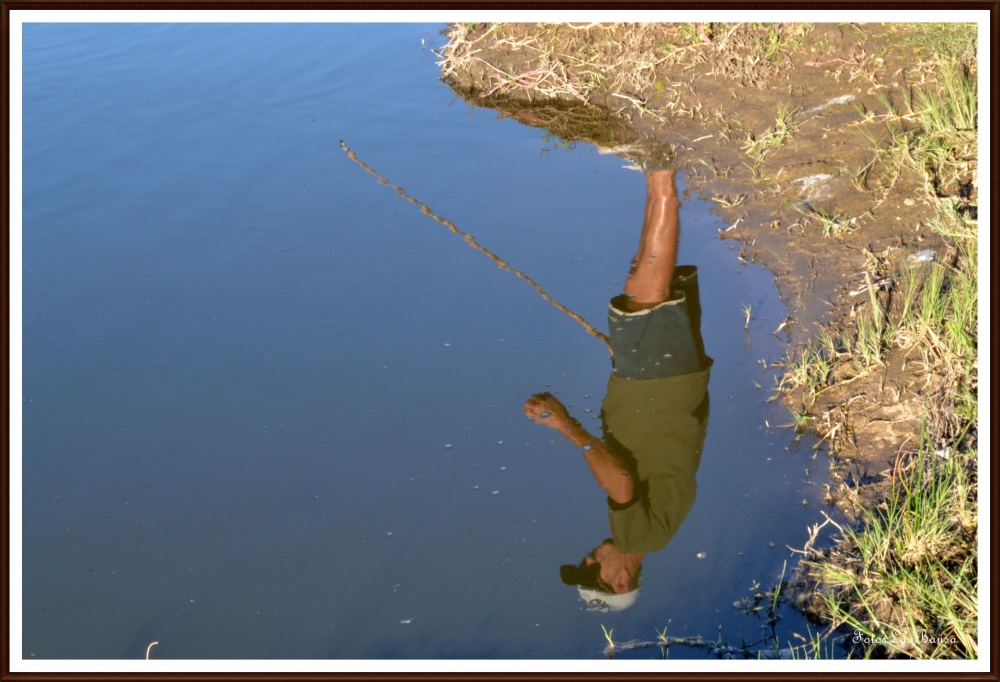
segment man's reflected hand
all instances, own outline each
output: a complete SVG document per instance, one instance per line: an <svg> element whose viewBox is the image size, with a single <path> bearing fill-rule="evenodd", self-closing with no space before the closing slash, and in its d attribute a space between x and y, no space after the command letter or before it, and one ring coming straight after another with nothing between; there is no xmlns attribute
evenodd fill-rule
<svg viewBox="0 0 1000 682"><path fill-rule="evenodd" d="M564 431L573 425L573 421L568 412L561 402L551 394L546 392L531 396L525 403L524 408L525 414L536 422L559 430Z"/></svg>

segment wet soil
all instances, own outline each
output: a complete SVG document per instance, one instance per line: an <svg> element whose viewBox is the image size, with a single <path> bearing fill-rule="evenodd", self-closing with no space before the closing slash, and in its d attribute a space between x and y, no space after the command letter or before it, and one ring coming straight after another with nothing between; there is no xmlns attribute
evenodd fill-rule
<svg viewBox="0 0 1000 682"><path fill-rule="evenodd" d="M960 192L975 197L974 178L962 178L948 188L907 171L894 172L874 161L885 101L902 102L903 93L927 80L912 50L895 45L890 32L851 25L815 25L789 49L767 57L756 42L736 31L706 37L676 51L676 56L650 63L626 57L675 38L667 24L636 37L631 29L615 25L597 39L594 26L557 29L517 24L467 27L468 56L445 63L446 82L470 105L494 108L500 116L548 129L564 143L591 142L635 165L671 163L684 169L687 189L718 205L717 214L731 227L719 236L740 243L739 259L764 264L773 274L790 317L775 333L786 341L790 359L822 329L851 329L860 307L870 304L865 274L899 272L914 253L931 249L938 260L956 261L955 249L926 225L943 197ZM904 351L889 351L879 371L853 379L847 358L832 369L829 388L807 400L800 391L783 396L789 409L821 416L815 430L829 441L834 484L829 494L849 519L856 519L856 505L876 501L918 445L921 412L930 397L949 388ZM611 86L586 87L586 68L565 55L600 53L602 42L620 43L625 57L598 80ZM791 112L788 136L758 163L745 150L748 139L760 140L774 130L781 111ZM819 214L837 218L826 235ZM882 301L892 292L875 286Z"/></svg>

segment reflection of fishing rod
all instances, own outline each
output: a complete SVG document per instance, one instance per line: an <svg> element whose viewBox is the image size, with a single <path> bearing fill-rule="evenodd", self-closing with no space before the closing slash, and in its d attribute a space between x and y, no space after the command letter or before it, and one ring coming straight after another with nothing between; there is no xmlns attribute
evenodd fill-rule
<svg viewBox="0 0 1000 682"><path fill-rule="evenodd" d="M433 213L428 206L408 195L402 188L391 183L358 158L352 150L341 140L340 145L350 159L360 165L363 169L377 178L379 183L393 188L402 197L411 203L421 207L424 214L447 227L454 233L462 236L465 242L497 263L500 269L510 272L529 283L543 299L547 301L577 322L590 334L602 340L606 344L610 343L608 337L600 332L583 318L549 296L538 284L525 274L508 266L506 262L476 242L473 236L458 229L452 222Z"/></svg>

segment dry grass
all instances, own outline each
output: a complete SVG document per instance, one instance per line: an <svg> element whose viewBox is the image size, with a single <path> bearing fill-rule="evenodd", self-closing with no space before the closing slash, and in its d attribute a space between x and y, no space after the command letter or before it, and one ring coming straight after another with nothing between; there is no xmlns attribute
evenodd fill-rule
<svg viewBox="0 0 1000 682"><path fill-rule="evenodd" d="M449 42L439 54L443 77L447 80L466 80L470 74L478 96L485 98L501 95L511 99L530 102L571 101L593 105L599 104L613 111L623 111L631 105L645 112L652 97L669 87L657 78L656 67L678 55L661 53L656 49L664 33L663 24L599 24L585 25L563 24L485 24L472 26L457 24L451 26L447 34ZM526 65L520 72L511 72L500 66L496 54L520 53L520 62Z"/></svg>
<svg viewBox="0 0 1000 682"><path fill-rule="evenodd" d="M802 39L811 29L811 24L775 23L771 24L751 23L713 24L713 31L718 37L714 44L717 57L717 72L729 79L749 87L760 87L791 67L790 53L802 49Z"/></svg>
<svg viewBox="0 0 1000 682"><path fill-rule="evenodd" d="M459 90L481 98L502 96L515 100L536 103L558 100L601 106L618 115L636 114L663 122L666 116L692 116L698 113L697 104L685 107L680 96L692 92L690 83L669 78L670 67L683 63L710 63L716 75L756 88L790 67L789 52L801 46L802 36L810 29L808 24L761 24L597 23L593 24L453 24L447 31L448 43L438 54L443 78ZM524 65L515 72L504 66L514 62Z"/></svg>

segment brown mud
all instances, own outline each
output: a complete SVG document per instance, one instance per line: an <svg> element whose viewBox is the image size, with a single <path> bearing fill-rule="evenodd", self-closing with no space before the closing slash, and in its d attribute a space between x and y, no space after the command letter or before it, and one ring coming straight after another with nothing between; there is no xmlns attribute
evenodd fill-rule
<svg viewBox="0 0 1000 682"><path fill-rule="evenodd" d="M883 280L913 266L912 255L929 249L937 260L955 264L960 255L950 241L928 227L940 203L955 195L968 206L975 198L975 162L948 178L918 173L889 164L878 150L887 146L883 131L891 107L934 80L934 74L913 44L902 45L892 27L865 25L669 25L465 24L449 28L450 43L440 52L443 79L468 103L546 130L567 144L587 141L641 166L670 164L683 169L687 190L713 202L728 228L719 237L740 242L739 259L764 264L773 274L790 318L774 333L786 335L790 359L822 329L850 331L873 291L883 305L894 292ZM931 371L916 355L890 349L875 372L854 376L848 351L833 362L825 389L806 395L803 387L783 393L789 410L819 415L811 425L830 447L832 486L829 497L852 520L859 505L871 505L916 452L922 429L953 438L956 427L942 411L939 424L926 424L927 405L946 401L952 380Z"/></svg>

